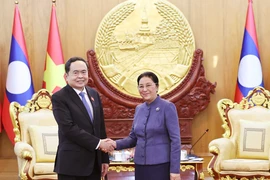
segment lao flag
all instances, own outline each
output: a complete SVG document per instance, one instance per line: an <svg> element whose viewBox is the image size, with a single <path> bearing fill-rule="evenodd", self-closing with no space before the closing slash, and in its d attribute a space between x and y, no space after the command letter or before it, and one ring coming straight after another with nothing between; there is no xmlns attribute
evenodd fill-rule
<svg viewBox="0 0 270 180"><path fill-rule="evenodd" d="M257 39L256 30L253 12L252 4L252 0L249 0L248 8L247 12L246 23L243 40L240 60L238 72L238 76L235 95L235 99L234 101L238 103L242 100L243 97L246 97L249 91L258 86L260 86L264 87L262 71L261 63L260 59L259 50Z"/></svg>
<svg viewBox="0 0 270 180"><path fill-rule="evenodd" d="M9 107L11 102L15 101L22 105L26 104L27 100L30 100L34 92L33 84L32 81L32 77L29 64L28 56L26 48L24 36L21 22L19 10L16 3L15 8L13 26L13 31L12 33L11 44L9 62L7 73L6 88L4 98L2 119L4 128L11 142L14 144L14 138L15 136L13 131L13 127L9 112Z"/></svg>
<svg viewBox="0 0 270 180"><path fill-rule="evenodd" d="M64 60L62 51L62 47L60 38L57 20L56 16L55 3L53 3L51 13L51 17L50 24L48 41L47 48L47 54L45 62L44 74L43 83L42 87L53 93L57 92L59 90L66 85L66 82L64 76L65 72L64 65Z"/></svg>

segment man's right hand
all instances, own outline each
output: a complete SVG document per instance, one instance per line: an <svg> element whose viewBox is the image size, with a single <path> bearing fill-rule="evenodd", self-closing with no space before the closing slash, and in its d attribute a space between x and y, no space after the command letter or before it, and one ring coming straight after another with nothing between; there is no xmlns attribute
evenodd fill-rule
<svg viewBox="0 0 270 180"><path fill-rule="evenodd" d="M99 146L99 149L107 153L108 152L109 152L113 151L116 147L116 142L111 139L107 138L108 139L102 139Z"/></svg>

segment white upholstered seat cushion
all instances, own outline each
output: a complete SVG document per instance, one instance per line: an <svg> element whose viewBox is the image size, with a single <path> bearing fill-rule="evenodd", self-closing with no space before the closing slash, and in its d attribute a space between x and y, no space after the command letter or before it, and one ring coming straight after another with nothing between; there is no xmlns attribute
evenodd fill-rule
<svg viewBox="0 0 270 180"><path fill-rule="evenodd" d="M53 172L54 167L54 163L53 162L51 163L36 163L34 166L34 174L40 175L49 174L55 174L55 172Z"/></svg>
<svg viewBox="0 0 270 180"><path fill-rule="evenodd" d="M270 165L269 160L265 160L249 159L230 159L226 160L222 160L220 166L220 167L222 171L264 171L269 172L269 167Z"/></svg>

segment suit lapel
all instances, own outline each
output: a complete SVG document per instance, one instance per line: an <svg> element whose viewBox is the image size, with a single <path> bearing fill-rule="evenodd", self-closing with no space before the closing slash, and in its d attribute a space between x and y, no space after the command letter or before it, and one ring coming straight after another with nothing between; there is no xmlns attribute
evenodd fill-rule
<svg viewBox="0 0 270 180"><path fill-rule="evenodd" d="M72 87L68 86L69 87L69 91L72 92L68 94L70 94L70 100L71 98L74 103L75 104L77 105L84 115L88 118L90 123L92 124L92 123L89 116L87 111L82 101L78 95L74 90Z"/></svg>

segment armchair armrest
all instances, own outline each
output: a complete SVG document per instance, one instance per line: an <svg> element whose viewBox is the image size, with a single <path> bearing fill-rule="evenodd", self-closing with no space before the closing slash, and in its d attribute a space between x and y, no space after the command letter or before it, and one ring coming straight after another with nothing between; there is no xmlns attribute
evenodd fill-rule
<svg viewBox="0 0 270 180"><path fill-rule="evenodd" d="M235 158L236 152L236 150L235 143L231 140L227 138L219 138L212 140L209 144L209 151L213 154L218 156L220 160L231 159Z"/></svg>
<svg viewBox="0 0 270 180"><path fill-rule="evenodd" d="M19 175L22 179L25 178L29 177L33 177L33 165L35 162L36 161L35 154L33 147L28 144L24 142L16 142L14 147L14 151L17 157L18 165Z"/></svg>
<svg viewBox="0 0 270 180"><path fill-rule="evenodd" d="M230 159L234 159L236 155L236 148L234 143L231 139L225 138L219 138L212 140L209 144L209 151L214 155L210 162L208 166L208 172L213 175L214 172L220 172L220 164L222 160Z"/></svg>
<svg viewBox="0 0 270 180"><path fill-rule="evenodd" d="M16 142L14 147L14 151L17 157L21 159L30 160L32 160L32 156L34 152L34 151L33 147L28 144L24 142Z"/></svg>

